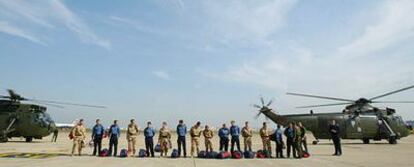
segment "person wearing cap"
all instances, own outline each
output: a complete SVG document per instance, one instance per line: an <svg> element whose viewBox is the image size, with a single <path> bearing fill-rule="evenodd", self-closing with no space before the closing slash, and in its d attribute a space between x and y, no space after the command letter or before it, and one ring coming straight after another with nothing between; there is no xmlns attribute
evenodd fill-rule
<svg viewBox="0 0 414 167"><path fill-rule="evenodd" d="M158 142L160 144L161 148L161 154L160 152L161 157L163 156L167 156L168 152L168 149L172 147L170 139L171 139L171 135L170 131L167 126L167 123L163 121L162 126L159 131L159 135Z"/></svg>
<svg viewBox="0 0 414 167"><path fill-rule="evenodd" d="M78 155L81 156L82 148L85 146L84 141L86 137L86 130L83 124L83 119L80 119L77 125L72 129L71 133L73 137L73 144L71 156L73 156L76 150L78 151Z"/></svg>
<svg viewBox="0 0 414 167"><path fill-rule="evenodd" d="M201 127L201 123L198 121L193 127L192 126L190 130L191 140L191 157L195 156L194 155L194 153L195 151L197 155L199 151L199 142L201 141L199 141L202 131Z"/></svg>
<svg viewBox="0 0 414 167"><path fill-rule="evenodd" d="M186 140L187 128L183 121L184 120L179 120L179 124L177 126L176 130L178 138L177 139L178 150L178 154L180 157L182 152L184 157L188 156L187 155L186 148Z"/></svg>
<svg viewBox="0 0 414 167"><path fill-rule="evenodd" d="M231 136L231 152L235 151L234 150L234 145L236 144L238 152L239 151L241 151L240 146L240 142L239 138L240 134L240 130L239 126L235 125L235 121L233 119L231 122L230 132Z"/></svg>
<svg viewBox="0 0 414 167"><path fill-rule="evenodd" d="M244 139L244 151L252 151L252 139L253 131L249 126L249 121L248 123L246 120L245 125L242 129L242 135Z"/></svg>
<svg viewBox="0 0 414 167"><path fill-rule="evenodd" d="M136 145L137 137L139 134L139 129L136 123L135 124L135 119L131 119L127 129L127 133L126 137L128 142L128 152L130 155L128 156L135 155L136 151Z"/></svg>
<svg viewBox="0 0 414 167"><path fill-rule="evenodd" d="M117 123L119 121L115 120L114 120L112 125L110 126L109 131L109 135L110 139L109 144L109 155L112 155L113 152L113 156L117 156L118 140L119 136L120 138L121 133L120 129Z"/></svg>
<svg viewBox="0 0 414 167"><path fill-rule="evenodd" d="M151 126L151 122L147 122L147 126L144 130L145 144L147 157L148 156L154 157L154 149L153 138L155 135L155 129Z"/></svg>
<svg viewBox="0 0 414 167"><path fill-rule="evenodd" d="M229 137L230 131L226 126L226 124L223 124L221 129L220 127L218 134L220 138L220 149L218 150L222 151L223 151L223 150L227 152L228 151Z"/></svg>
<svg viewBox="0 0 414 167"><path fill-rule="evenodd" d="M213 151L212 142L213 141L211 141L214 135L213 131L210 129L208 125L205 125L205 129L203 131L203 135L205 139L205 144L206 152L211 152Z"/></svg>
<svg viewBox="0 0 414 167"><path fill-rule="evenodd" d="M94 143L94 144L93 157L101 152L102 142L103 137L105 129L104 128L100 123L100 119L97 119L95 124L92 129L92 139Z"/></svg>

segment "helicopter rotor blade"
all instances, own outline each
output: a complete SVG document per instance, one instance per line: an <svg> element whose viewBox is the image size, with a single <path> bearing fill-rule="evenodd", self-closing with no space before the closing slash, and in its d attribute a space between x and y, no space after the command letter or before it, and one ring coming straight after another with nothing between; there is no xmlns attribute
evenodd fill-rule
<svg viewBox="0 0 414 167"><path fill-rule="evenodd" d="M49 106L63 109L64 108L66 107L60 105L54 104L44 103L46 102L32 101L35 103L42 104L40 105L45 105Z"/></svg>
<svg viewBox="0 0 414 167"><path fill-rule="evenodd" d="M258 109L262 108L262 107L256 104L254 104L253 107L260 108Z"/></svg>
<svg viewBox="0 0 414 167"><path fill-rule="evenodd" d="M414 88L414 85L400 89L390 92L374 97L373 97L368 100L373 100L387 96L397 93L410 89Z"/></svg>
<svg viewBox="0 0 414 167"><path fill-rule="evenodd" d="M260 97L261 102L262 106L266 105L264 103L264 101L263 97Z"/></svg>
<svg viewBox="0 0 414 167"><path fill-rule="evenodd" d="M72 103L64 102L54 101L48 100L44 100L30 99L26 99L26 100L35 102L39 102L51 104L65 105L78 106L84 107L99 108L106 108L106 106L91 105L85 104Z"/></svg>
<svg viewBox="0 0 414 167"><path fill-rule="evenodd" d="M9 96L0 95L0 98L5 98L9 99L11 97Z"/></svg>
<svg viewBox="0 0 414 167"><path fill-rule="evenodd" d="M287 95L299 96L308 97L314 98L325 99L332 100L341 101L352 102L352 103L356 101L354 100L339 98L332 97L322 96L314 95L306 94L296 93L292 93L288 92Z"/></svg>
<svg viewBox="0 0 414 167"><path fill-rule="evenodd" d="M414 103L414 101L373 101L370 103Z"/></svg>
<svg viewBox="0 0 414 167"><path fill-rule="evenodd" d="M255 115L255 119L258 119L261 113L262 112L257 112L259 113Z"/></svg>
<svg viewBox="0 0 414 167"><path fill-rule="evenodd" d="M268 107L273 103L273 99L269 101L266 106Z"/></svg>
<svg viewBox="0 0 414 167"><path fill-rule="evenodd" d="M307 108L322 107L331 106L346 105L353 104L355 103L351 103L347 102L348 103L337 103L327 104L315 105L303 106L295 107L298 108Z"/></svg>

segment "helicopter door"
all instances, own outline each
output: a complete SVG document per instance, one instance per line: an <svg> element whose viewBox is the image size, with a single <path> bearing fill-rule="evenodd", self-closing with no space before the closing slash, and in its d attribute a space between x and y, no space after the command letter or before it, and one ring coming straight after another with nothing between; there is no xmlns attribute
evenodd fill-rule
<svg viewBox="0 0 414 167"><path fill-rule="evenodd" d="M361 124L361 118L358 116L354 116L350 115L348 116L343 116L345 117L346 133L346 138L351 139L359 139L363 137L363 134Z"/></svg>

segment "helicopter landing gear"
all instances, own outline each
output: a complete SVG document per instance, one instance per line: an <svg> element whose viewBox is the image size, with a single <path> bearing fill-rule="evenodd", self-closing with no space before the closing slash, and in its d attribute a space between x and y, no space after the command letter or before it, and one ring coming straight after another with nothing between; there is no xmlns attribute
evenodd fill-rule
<svg viewBox="0 0 414 167"><path fill-rule="evenodd" d="M2 132L1 131L0 138L0 142L8 142L8 136L7 134L14 131L15 129L10 128L14 125L14 124L16 120L16 118L12 118L9 124L6 129Z"/></svg>
<svg viewBox="0 0 414 167"><path fill-rule="evenodd" d="M370 142L371 141L367 138L364 138L362 139L364 144L369 144Z"/></svg>
<svg viewBox="0 0 414 167"><path fill-rule="evenodd" d="M8 140L8 138L6 134L1 134L0 137L0 143L5 142L9 141Z"/></svg>
<svg viewBox="0 0 414 167"><path fill-rule="evenodd" d="M316 140L312 141L313 146L314 145L317 145L319 142L319 140Z"/></svg>
<svg viewBox="0 0 414 167"><path fill-rule="evenodd" d="M397 141L396 136L390 136L388 140L389 142L389 144L397 144Z"/></svg>
<svg viewBox="0 0 414 167"><path fill-rule="evenodd" d="M25 140L27 142L32 142L33 141L33 137L26 137Z"/></svg>

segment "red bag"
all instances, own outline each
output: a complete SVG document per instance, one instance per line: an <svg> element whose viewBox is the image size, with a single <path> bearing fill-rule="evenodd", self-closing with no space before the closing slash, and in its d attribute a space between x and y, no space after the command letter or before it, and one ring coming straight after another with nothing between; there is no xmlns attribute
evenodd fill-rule
<svg viewBox="0 0 414 167"><path fill-rule="evenodd" d="M256 157L259 158L266 158L266 156L263 151L264 150L258 150L256 154Z"/></svg>
<svg viewBox="0 0 414 167"><path fill-rule="evenodd" d="M71 131L68 136L71 141L74 137L73 132Z"/></svg>
<svg viewBox="0 0 414 167"><path fill-rule="evenodd" d="M109 156L109 152L108 149L105 148L104 150L103 148L99 154L100 157L105 157Z"/></svg>
<svg viewBox="0 0 414 167"><path fill-rule="evenodd" d="M218 156L218 159L226 159L231 157L231 153L230 152L222 151L224 152L220 152Z"/></svg>
<svg viewBox="0 0 414 167"><path fill-rule="evenodd" d="M232 158L237 159L241 159L242 157L242 153L238 151L234 151L232 154Z"/></svg>
<svg viewBox="0 0 414 167"><path fill-rule="evenodd" d="M303 152L303 158L307 158L310 157L310 154L306 152Z"/></svg>

